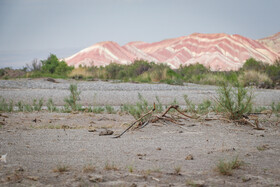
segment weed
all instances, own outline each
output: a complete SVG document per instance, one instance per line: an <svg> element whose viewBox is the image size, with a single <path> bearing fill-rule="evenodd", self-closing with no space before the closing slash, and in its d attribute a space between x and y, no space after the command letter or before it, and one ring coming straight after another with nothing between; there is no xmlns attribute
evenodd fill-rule
<svg viewBox="0 0 280 187"><path fill-rule="evenodd" d="M179 175L181 171L181 166L178 166L174 168L174 173L177 175Z"/></svg>
<svg viewBox="0 0 280 187"><path fill-rule="evenodd" d="M22 112L24 108L23 105L23 104L20 100L16 105L18 109L18 111Z"/></svg>
<svg viewBox="0 0 280 187"><path fill-rule="evenodd" d="M265 145L257 146L257 150L261 151L265 151L265 150L269 149L269 147L266 143Z"/></svg>
<svg viewBox="0 0 280 187"><path fill-rule="evenodd" d="M38 102L38 104L36 99L33 100L33 106L32 107L34 111L41 111L43 104L43 98L41 98Z"/></svg>
<svg viewBox="0 0 280 187"><path fill-rule="evenodd" d="M65 165L62 165L60 164L56 166L53 170L53 172L57 172L61 173L66 172L70 170L69 166Z"/></svg>
<svg viewBox="0 0 280 187"><path fill-rule="evenodd" d="M270 107L271 107L271 110L276 113L279 112L280 112L280 103L279 101L276 105L275 102L273 102Z"/></svg>
<svg viewBox="0 0 280 187"><path fill-rule="evenodd" d="M108 105L106 105L105 108L108 114L115 114L116 112L112 106Z"/></svg>
<svg viewBox="0 0 280 187"><path fill-rule="evenodd" d="M188 97L189 96L185 95L183 96L186 104L186 112L196 113L196 111L195 106L192 102Z"/></svg>
<svg viewBox="0 0 280 187"><path fill-rule="evenodd" d="M211 109L212 104L210 100L204 100L203 102L199 104L197 108L198 112L202 114L209 113Z"/></svg>
<svg viewBox="0 0 280 187"><path fill-rule="evenodd" d="M104 112L106 110L102 107L93 107L92 112L95 113L99 114L100 113Z"/></svg>
<svg viewBox="0 0 280 187"><path fill-rule="evenodd" d="M80 100L80 94L81 92L77 90L77 85L73 84L71 84L69 88L70 92L70 96L69 97L64 99L64 100L66 104L65 106L66 110L66 111L70 109L70 107L72 111L78 111L80 107L82 106L78 104L77 101Z"/></svg>
<svg viewBox="0 0 280 187"><path fill-rule="evenodd" d="M95 166L91 164L87 164L89 165L85 165L83 168L83 173L88 173L96 171L95 170Z"/></svg>
<svg viewBox="0 0 280 187"><path fill-rule="evenodd" d="M53 98L49 98L47 104L48 111L52 112L57 110L57 108L56 108L52 99Z"/></svg>
<svg viewBox="0 0 280 187"><path fill-rule="evenodd" d="M239 84L237 84L237 88L233 88L232 86L228 86L225 84L219 88L218 93L218 98L215 98L215 101L223 110L224 108L224 112L228 114L230 119L236 120L242 118L243 114L250 112L252 109L252 105L253 93Z"/></svg>
<svg viewBox="0 0 280 187"><path fill-rule="evenodd" d="M157 103L156 106L156 112L161 113L163 110L163 106L161 102L162 101L160 101L158 96L156 96Z"/></svg>
<svg viewBox="0 0 280 187"><path fill-rule="evenodd" d="M220 160L217 166L217 170L223 175L228 175L228 176L232 175L232 171L233 169L237 169L244 164L244 162L239 160L237 155L232 161L225 162L224 160Z"/></svg>
<svg viewBox="0 0 280 187"><path fill-rule="evenodd" d="M117 167L112 161L111 165L108 161L107 163L106 161L104 169L107 170L114 170L115 171L119 169Z"/></svg>
<svg viewBox="0 0 280 187"><path fill-rule="evenodd" d="M0 111L7 112L12 112L13 110L13 102L12 99L9 103L7 102L6 101L6 100L0 96Z"/></svg>
<svg viewBox="0 0 280 187"><path fill-rule="evenodd" d="M131 165L127 167L129 168L128 169L130 173L133 173L134 169L132 165Z"/></svg>

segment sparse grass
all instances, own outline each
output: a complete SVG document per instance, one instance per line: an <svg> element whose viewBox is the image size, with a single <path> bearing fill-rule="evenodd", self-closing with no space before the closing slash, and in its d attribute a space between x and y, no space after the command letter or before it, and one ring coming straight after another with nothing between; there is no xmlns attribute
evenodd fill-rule
<svg viewBox="0 0 280 187"><path fill-rule="evenodd" d="M63 165L59 164L53 169L53 172L57 172L61 173L70 171L70 167L66 165L62 164Z"/></svg>
<svg viewBox="0 0 280 187"><path fill-rule="evenodd" d="M43 98L42 98L38 101L38 103L36 99L33 100L33 106L32 107L34 111L41 111L43 104Z"/></svg>
<svg viewBox="0 0 280 187"><path fill-rule="evenodd" d="M177 175L179 175L181 171L181 166L176 166L174 169L174 173Z"/></svg>
<svg viewBox="0 0 280 187"><path fill-rule="evenodd" d="M106 162L105 165L104 169L108 171L108 170L112 170L117 171L118 169L118 167L112 162L113 163Z"/></svg>
<svg viewBox="0 0 280 187"><path fill-rule="evenodd" d="M275 102L273 102L270 107L271 107L272 112L277 113L279 113L280 111L280 103L279 101L276 105Z"/></svg>
<svg viewBox="0 0 280 187"><path fill-rule="evenodd" d="M51 99L53 98L49 98L47 104L48 111L52 112L57 111L56 105L55 107L53 100Z"/></svg>
<svg viewBox="0 0 280 187"><path fill-rule="evenodd" d="M265 144L266 145L257 146L257 150L260 151L264 151L268 149L269 149L269 145Z"/></svg>
<svg viewBox="0 0 280 187"><path fill-rule="evenodd" d="M88 164L84 166L83 169L83 173L90 173L95 171L95 166L92 164Z"/></svg>
<svg viewBox="0 0 280 187"><path fill-rule="evenodd" d="M202 187L205 185L203 184L199 184L196 182L192 180L187 180L186 182L186 186L197 187Z"/></svg>
<svg viewBox="0 0 280 187"><path fill-rule="evenodd" d="M13 106L14 108L13 104L13 101L12 100L9 102L8 102L3 98L0 96L0 111L5 112L13 112Z"/></svg>
<svg viewBox="0 0 280 187"><path fill-rule="evenodd" d="M116 112L112 106L108 105L106 105L105 108L107 113L110 114L115 114Z"/></svg>
<svg viewBox="0 0 280 187"><path fill-rule="evenodd" d="M133 173L134 169L132 165L131 165L127 167L129 168L128 169L130 173Z"/></svg>
<svg viewBox="0 0 280 187"><path fill-rule="evenodd" d="M226 175L230 176L232 175L232 171L233 169L237 169L241 167L244 163L244 162L239 160L237 155L232 161L228 161L220 160L218 164L217 165L217 169L222 175Z"/></svg>

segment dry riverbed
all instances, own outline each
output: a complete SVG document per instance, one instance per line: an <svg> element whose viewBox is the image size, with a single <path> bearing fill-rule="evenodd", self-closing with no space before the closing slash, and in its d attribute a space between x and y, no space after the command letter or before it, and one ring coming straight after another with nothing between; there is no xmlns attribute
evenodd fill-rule
<svg viewBox="0 0 280 187"><path fill-rule="evenodd" d="M127 128L129 123L133 122L134 118L129 115L114 114L72 113L53 113L46 111L27 113L17 112L0 114L0 156L7 153L6 164L2 156L0 163L0 186L196 186L280 186L280 132L279 115L274 114L270 116L265 114L258 115L260 123L265 130L256 130L251 126L237 124L220 120L207 121L200 119L186 119L182 128L176 125L156 123L151 124L140 130L129 131L120 138L116 139L112 138ZM0 96L8 101L13 100L14 102L23 101L30 104L36 99L44 98L45 104L48 98L53 98L55 105L63 106L65 97L69 96L69 85L73 83L78 85L81 95L80 103L85 106L100 106L109 105L118 107L124 104L136 104L139 92L151 105L157 96L164 105L168 105L176 99L179 105L184 105L183 95L187 95L196 104L215 96L217 87L190 84L183 86L175 86L163 84L144 84L76 81L68 80L56 80L60 83L55 83L40 79L31 80L25 79L17 80L0 80ZM255 97L254 104L258 106L269 105L273 102L280 102L280 90L270 90L254 89ZM230 175L222 175L217 168L221 160L231 161L237 158L241 166L233 170ZM114 135L98 136L106 129L113 131ZM220 115L209 114L209 117L220 119Z"/></svg>
<svg viewBox="0 0 280 187"><path fill-rule="evenodd" d="M184 129L174 125L164 125L160 123L151 124L140 130L130 131L117 139L111 138L115 135L121 133L127 126L126 124L134 120L130 115L79 113L75 114L61 113L52 113L44 111L31 113L1 113L0 144L0 154L7 154L7 163L0 162L0 186L91 186L183 186L197 184L208 186L274 186L280 185L280 131L278 118L274 116L260 115L260 121L265 130L261 131L254 129L250 126L239 125L218 120L209 121L189 119L185 121ZM239 169L233 170L231 176L222 175L216 168L220 160L230 161L237 157L240 161L244 162ZM106 128L115 132L112 136L98 136Z"/></svg>

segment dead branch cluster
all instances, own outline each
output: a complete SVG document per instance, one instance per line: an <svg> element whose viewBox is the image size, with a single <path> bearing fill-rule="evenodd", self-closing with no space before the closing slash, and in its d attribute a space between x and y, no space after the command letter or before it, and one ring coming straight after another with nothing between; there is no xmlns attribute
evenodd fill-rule
<svg viewBox="0 0 280 187"><path fill-rule="evenodd" d="M155 103L153 108L154 109L152 109L130 124L131 125L120 134L114 137L115 138L119 138L129 130L133 128L134 126L134 129L141 129L151 123L161 123L166 125L171 124L179 126L180 128L187 129L182 125L186 124L184 122L189 119L197 119L195 120L201 119L207 121L216 120L220 120L224 121L237 123L242 124L246 124L250 125L255 128L253 129L260 130L264 130L264 129L260 127L259 121L257 115L247 114L249 115L243 115L243 118L238 120L231 120L227 118L203 118L200 116L192 116L188 115L182 111L180 110L178 105L172 105L167 108L162 114L158 115L154 114L155 112ZM170 110L176 111L171 115L167 115Z"/></svg>

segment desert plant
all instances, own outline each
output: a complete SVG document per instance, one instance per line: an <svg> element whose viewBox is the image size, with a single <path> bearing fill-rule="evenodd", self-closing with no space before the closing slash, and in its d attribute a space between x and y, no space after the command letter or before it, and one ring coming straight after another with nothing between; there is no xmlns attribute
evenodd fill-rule
<svg viewBox="0 0 280 187"><path fill-rule="evenodd" d="M0 96L0 111L5 112L12 112L13 110L14 105L13 107L13 102L12 99L9 103L7 102L6 101L6 100Z"/></svg>
<svg viewBox="0 0 280 187"><path fill-rule="evenodd" d="M64 165L58 164L53 170L53 172L57 172L61 173L66 172L70 170L69 166L62 164Z"/></svg>
<svg viewBox="0 0 280 187"><path fill-rule="evenodd" d="M77 101L80 100L80 93L82 92L78 91L77 86L76 84L70 84L69 91L70 89L70 93L69 97L64 99L64 100L66 104L65 103L65 108L68 109L70 107L72 111L76 111L80 109L78 108L81 108L81 105L78 104Z"/></svg>
<svg viewBox="0 0 280 187"><path fill-rule="evenodd" d="M95 166L91 164L88 164L84 166L83 169L83 173L88 173L96 171L95 170Z"/></svg>
<svg viewBox="0 0 280 187"><path fill-rule="evenodd" d="M181 171L181 166L178 166L174 168L174 173L177 175L179 175Z"/></svg>
<svg viewBox="0 0 280 187"><path fill-rule="evenodd" d="M192 101L189 99L187 95L184 95L183 97L185 101L186 105L186 110L184 111L194 113L196 112L196 109L194 108L196 108Z"/></svg>
<svg viewBox="0 0 280 187"><path fill-rule="evenodd" d="M104 169L107 170L114 170L115 171L119 169L117 167L112 161L111 165L108 161L107 163L106 161Z"/></svg>
<svg viewBox="0 0 280 187"><path fill-rule="evenodd" d="M55 106L53 101L52 98L49 98L47 104L48 111L52 112L57 110L56 106Z"/></svg>
<svg viewBox="0 0 280 187"><path fill-rule="evenodd" d="M245 86L255 85L256 86L265 86L270 87L272 85L272 81L266 73L259 72L254 70L248 70L250 71L246 71L238 77L239 81Z"/></svg>
<svg viewBox="0 0 280 187"><path fill-rule="evenodd" d="M236 84L236 87L231 86L224 84L218 88L218 97L213 99L220 107L224 109L224 111L223 112L227 114L229 118L233 120L237 120L242 118L244 114L250 112L252 109L252 104L253 94L252 90L247 89L239 84Z"/></svg>
<svg viewBox="0 0 280 187"><path fill-rule="evenodd" d="M38 102L38 104L36 99L33 100L33 106L32 107L34 111L41 111L43 104L43 98L41 98Z"/></svg>
<svg viewBox="0 0 280 187"><path fill-rule="evenodd" d="M116 113L116 112L112 106L108 105L106 105L105 108L107 112L107 113L112 114Z"/></svg>
<svg viewBox="0 0 280 187"><path fill-rule="evenodd" d="M236 156L236 157L231 160L233 161L228 161L220 160L218 164L217 165L217 170L223 175L228 175L228 176L232 175L232 171L233 169L237 169L241 167L244 163L244 162L238 159L238 156Z"/></svg>
<svg viewBox="0 0 280 187"><path fill-rule="evenodd" d="M212 110L211 109L212 104L210 100L204 100L202 103L198 104L197 111L202 114L208 113Z"/></svg>
<svg viewBox="0 0 280 187"><path fill-rule="evenodd" d="M99 114L100 113L104 112L106 110L102 107L93 107L92 112L95 113Z"/></svg>
<svg viewBox="0 0 280 187"><path fill-rule="evenodd" d="M272 111L273 112L278 113L276 112L280 112L280 103L279 101L276 105L275 102L273 102L270 106L270 107Z"/></svg>

